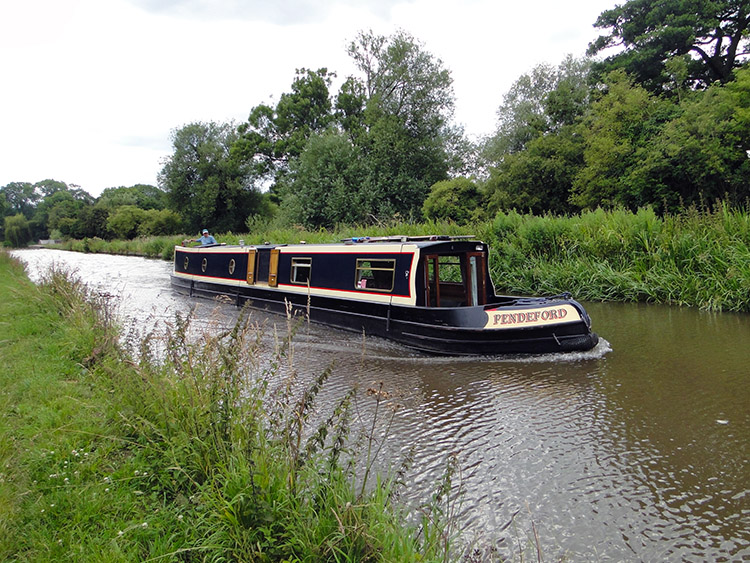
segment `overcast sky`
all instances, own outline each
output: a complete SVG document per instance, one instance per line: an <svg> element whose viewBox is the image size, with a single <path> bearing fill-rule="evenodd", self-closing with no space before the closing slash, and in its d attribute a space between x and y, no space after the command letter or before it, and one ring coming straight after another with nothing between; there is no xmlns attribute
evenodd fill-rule
<svg viewBox="0 0 750 563"><path fill-rule="evenodd" d="M345 47L364 29L388 36L401 28L415 38L453 74L457 120L472 137L489 134L496 128L496 112L505 92L519 76L541 63L559 64L568 53L579 57L599 33L592 25L601 12L615 6L615 0L539 0L532 2L495 0L1 0L0 13L0 187L13 181L32 182L53 179L80 186L96 197L105 188L143 183L156 185L163 159L171 153L170 132L194 121L244 122L253 106L275 100L290 89L296 68L328 68L343 78L355 72Z"/></svg>

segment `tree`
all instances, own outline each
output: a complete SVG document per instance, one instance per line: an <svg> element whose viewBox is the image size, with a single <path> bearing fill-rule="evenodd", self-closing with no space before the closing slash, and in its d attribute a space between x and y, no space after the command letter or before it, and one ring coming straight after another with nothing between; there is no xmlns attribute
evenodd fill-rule
<svg viewBox="0 0 750 563"><path fill-rule="evenodd" d="M31 183L25 182L11 182L0 189L3 193L9 209L9 213L14 215L21 213L29 220L33 216L36 205L40 198L39 194L35 192L35 187Z"/></svg>
<svg viewBox="0 0 750 563"><path fill-rule="evenodd" d="M70 230L69 236L77 239L99 237L97 238L109 239L111 236L107 225L110 211L104 207L97 205L81 207L76 216L75 221Z"/></svg>
<svg viewBox="0 0 750 563"><path fill-rule="evenodd" d="M176 234L180 231L182 225L182 221L180 216L172 210L164 209L160 210L154 209L149 209L144 211L143 218L138 227L138 234L145 236L156 236Z"/></svg>
<svg viewBox="0 0 750 563"><path fill-rule="evenodd" d="M51 179L48 179L35 183L34 187L37 192L41 194L41 198L45 198L59 191L66 191L70 189L66 183ZM75 190L79 186L72 186Z"/></svg>
<svg viewBox="0 0 750 563"><path fill-rule="evenodd" d="M487 207L491 214L514 209L539 214L550 212L560 214L573 212L578 209L569 201L575 178L583 164L583 143L576 126L567 126L559 131L538 137L531 141L523 151L507 155L502 161L492 168L485 189L488 199Z"/></svg>
<svg viewBox="0 0 750 563"><path fill-rule="evenodd" d="M293 163L289 183L282 191L282 210L291 221L300 223L309 228L331 228L341 223L349 224L369 222L375 194L368 190L366 166L358 150L345 135L334 130L311 137L306 148L297 160Z"/></svg>
<svg viewBox="0 0 750 563"><path fill-rule="evenodd" d="M234 143L232 150L233 157L250 165L251 176L258 185L278 180L288 171L290 161L300 156L311 135L324 131L333 121L332 104L329 92L331 81L335 75L324 68L314 71L303 68L297 70L289 93L283 93L275 108L262 104L253 108L247 122L240 125L238 129L240 136Z"/></svg>
<svg viewBox="0 0 750 563"><path fill-rule="evenodd" d="M122 239L132 239L138 234L139 228L146 218L146 211L131 205L124 205L119 207L108 217L107 226L108 230L114 234L115 238Z"/></svg>
<svg viewBox="0 0 750 563"><path fill-rule="evenodd" d="M167 201L167 194L162 190L155 186L144 184L138 184L128 187L113 187L105 189L100 195L96 203L100 206L111 209L121 205L134 205L144 210L153 209L162 209L166 207Z"/></svg>
<svg viewBox="0 0 750 563"><path fill-rule="evenodd" d="M548 128L548 118L545 112L544 100L554 88L556 79L553 67L544 64L534 67L530 73L523 75L516 80L503 98L503 102L497 111L498 121L498 130L488 144L486 154L493 161L501 161L504 155L522 151L530 141L546 132Z"/></svg>
<svg viewBox="0 0 750 563"><path fill-rule="evenodd" d="M348 107L347 117L360 117L363 121L358 124L352 119L347 123L348 131L356 132L355 141L367 162L369 191L376 195L372 212L379 217L392 217L396 214L406 217L418 217L431 185L448 177L450 157L446 149L453 143L455 132L448 127L454 108L454 98L450 73L410 35L401 31L390 37L378 36L372 33L362 33L349 45L349 54L364 77L350 79L345 90L347 104L339 97L337 107ZM359 111L360 100L365 103Z"/></svg>
<svg viewBox="0 0 750 563"><path fill-rule="evenodd" d="M499 125L497 132L484 146L483 156L490 166L489 177L484 187L490 212L515 209L540 213L551 211L555 213L567 213L575 210L569 199L574 180L583 163L583 146L578 124L590 108L591 94L588 79L591 62L586 59L578 59L568 56L556 67L540 65L518 79L510 89L498 111Z"/></svg>
<svg viewBox="0 0 750 563"><path fill-rule="evenodd" d="M750 67L737 70L736 80L725 85L717 83L705 90L690 93L678 102L651 94L628 78L623 71L615 71L608 76L606 94L592 106L591 112L580 128L584 144L584 166L575 178L572 202L587 208L622 205L632 209L648 205L663 211L675 211L685 206L710 204L722 197L736 203L744 201L750 194L748 151L750 147L750 130L747 119L750 108Z"/></svg>
<svg viewBox="0 0 750 563"><path fill-rule="evenodd" d="M584 165L575 179L571 201L582 208L611 207L618 205L634 208L650 202L641 200L633 183L632 173L644 164L651 139L673 115L674 107L670 103L652 95L621 71L613 71L607 78L607 93L592 105L590 113L582 124L581 130L584 144Z"/></svg>
<svg viewBox="0 0 750 563"><path fill-rule="evenodd" d="M454 97L450 72L407 32L400 31L389 37L376 35L371 31L362 33L349 45L348 52L364 76L361 82L367 101L367 111L375 114L375 121L381 114L399 118L409 132L416 136L434 135L438 137L453 114Z"/></svg>
<svg viewBox="0 0 750 563"><path fill-rule="evenodd" d="M695 87L704 88L716 81L725 83L731 79L733 70L742 64L749 55L750 3L746 0L643 0L629 0L623 4L601 13L594 26L608 31L589 46L589 54L596 54L610 47L621 47L620 52L609 57L597 67L602 75L614 69L621 68L634 76L637 82L653 92L661 92L670 78L665 65L673 58L688 55L687 78Z"/></svg>
<svg viewBox="0 0 750 563"><path fill-rule="evenodd" d="M167 193L170 208L184 218L186 226L193 233L204 227L208 227L217 232L242 230L248 217L256 213L260 208L262 196L249 179L248 163L230 156L230 149L239 137L233 124L212 123L192 123L174 132L172 136L174 152L165 162L159 176L160 185Z"/></svg>
<svg viewBox="0 0 750 563"><path fill-rule="evenodd" d="M25 246L32 238L28 221L23 214L19 213L12 216L8 216L4 218L4 239L6 243L13 247L18 247Z"/></svg>
<svg viewBox="0 0 750 563"><path fill-rule="evenodd" d="M590 102L590 89L588 85L588 78L591 62L587 59L578 59L568 56L557 68L544 64L534 67L530 73L522 75L510 88L497 112L498 118L498 129L486 145L484 152L485 158L492 163L499 163L505 155L519 152L525 149L534 139L565 126L574 124L585 112Z"/></svg>
<svg viewBox="0 0 750 563"><path fill-rule="evenodd" d="M704 92L697 93L682 100L674 117L649 140L644 151L644 160L632 174L631 189L640 201L651 201L657 205L663 201L672 209L687 205L712 205L717 199L725 199L730 203L744 203L750 195L750 163L747 152L750 147L750 128L742 118L750 109L750 67L737 70L737 79L724 86L715 84Z"/></svg>
<svg viewBox="0 0 750 563"><path fill-rule="evenodd" d="M418 217L430 185L446 178L452 166L459 167L458 156L466 148L458 139L457 131L448 127L453 110L452 79L440 60L436 59L408 34L400 32L390 37L376 36L371 32L360 34L348 48L361 75L349 77L341 87L334 104L328 95L332 74L325 69L298 71L290 93L283 95L276 107L261 105L253 109L247 122L239 127L240 138L233 146L231 156L248 165L254 185L270 186L270 192L277 198L288 199L280 204L285 213L309 224L338 221L342 215L351 215L352 209L334 210L338 191L352 192L351 177L359 178L357 201L368 201L366 217ZM353 166L341 169L346 176L337 178L339 155L351 152L362 161L355 171ZM326 159L317 167L303 154L308 150L317 155L324 154ZM322 193L325 178L332 192L324 197L308 198L309 193ZM302 212L299 206L301 201L320 208ZM342 131L347 139L338 138Z"/></svg>
<svg viewBox="0 0 750 563"><path fill-rule="evenodd" d="M36 207L32 222L33 229L38 237L47 237L50 230L57 229L63 231L60 227L60 221L64 219L75 219L81 209L93 205L94 199L90 194L78 188L70 189L62 183L63 187L57 186L53 189L43 190L46 194ZM70 235L69 231L63 234Z"/></svg>

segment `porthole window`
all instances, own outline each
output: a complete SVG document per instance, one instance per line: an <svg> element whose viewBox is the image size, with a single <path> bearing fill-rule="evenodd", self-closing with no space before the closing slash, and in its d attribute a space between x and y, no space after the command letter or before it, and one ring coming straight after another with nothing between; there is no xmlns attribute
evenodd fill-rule
<svg viewBox="0 0 750 563"><path fill-rule="evenodd" d="M187 256L185 256L183 265L183 269L186 271L187 271L189 263L189 257Z"/></svg>
<svg viewBox="0 0 750 563"><path fill-rule="evenodd" d="M201 268L202 272L205 272L207 267L207 259L205 258L204 257L201 264Z"/></svg>
<svg viewBox="0 0 750 563"><path fill-rule="evenodd" d="M236 265L235 259L230 259L228 267L229 274L232 275L234 273Z"/></svg>

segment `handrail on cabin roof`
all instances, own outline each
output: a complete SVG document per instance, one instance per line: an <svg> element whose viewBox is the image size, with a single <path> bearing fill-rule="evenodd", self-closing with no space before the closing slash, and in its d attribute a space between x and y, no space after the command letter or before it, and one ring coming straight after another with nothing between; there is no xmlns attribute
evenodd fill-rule
<svg viewBox="0 0 750 563"><path fill-rule="evenodd" d="M421 241L447 241L454 240L475 239L476 235L420 235L416 236L398 235L389 235L391 236L373 237L366 236L364 237L355 237L340 239L341 242L348 243L361 243L384 242L398 242Z"/></svg>

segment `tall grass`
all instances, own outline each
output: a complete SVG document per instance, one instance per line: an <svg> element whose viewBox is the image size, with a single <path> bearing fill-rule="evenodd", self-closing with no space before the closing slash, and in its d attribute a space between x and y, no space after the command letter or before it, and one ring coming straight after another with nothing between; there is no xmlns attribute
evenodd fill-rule
<svg viewBox="0 0 750 563"><path fill-rule="evenodd" d="M413 509L396 502L403 469L386 475L375 475L370 469L383 440L374 429L388 426L391 398L377 385L361 396L354 389L329 406L316 404L331 370L325 370L310 384L298 377L293 342L296 322L289 318L288 339L270 339L243 313L235 325L195 334L188 318L176 318L163 335L120 339L106 302L65 272L53 271L38 288L24 280L17 264L0 255L0 281L18 293L0 304L5 331L0 360L13 366L3 375L0 501L0 559L32 561L442 561L455 556L454 531L447 522L453 504L450 467L431 502ZM353 401L374 401L375 420L358 420Z"/></svg>
<svg viewBox="0 0 750 563"><path fill-rule="evenodd" d="M571 291L578 299L604 301L640 301L691 306L718 311L750 312L750 210L718 203L711 209L690 208L680 214L660 217L649 207L632 212L623 209L591 211L568 217L540 216L502 211L491 221L464 226L446 222L403 223L373 226L342 226L333 231L309 231L291 227L283 228L258 222L252 224L252 232L243 234L226 233L216 236L222 242L235 245L242 239L246 244L277 243L328 243L355 236L422 235L438 234L474 236L491 244L491 275L499 292L517 294L545 294ZM172 259L174 246L187 237L153 237L107 243L96 239L66 242L65 247L72 250L134 254Z"/></svg>
<svg viewBox="0 0 750 563"><path fill-rule="evenodd" d="M587 212L575 217L523 216L513 212L497 215L493 225L495 242L491 265L492 275L499 287L509 292L556 292L566 290L585 300L638 301L694 306L717 311L750 311L750 213L720 204L714 211L701 211L694 208L675 216L658 217L651 209L642 209L635 213L623 210Z"/></svg>

